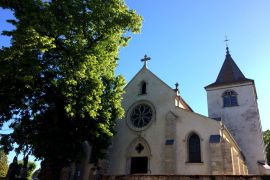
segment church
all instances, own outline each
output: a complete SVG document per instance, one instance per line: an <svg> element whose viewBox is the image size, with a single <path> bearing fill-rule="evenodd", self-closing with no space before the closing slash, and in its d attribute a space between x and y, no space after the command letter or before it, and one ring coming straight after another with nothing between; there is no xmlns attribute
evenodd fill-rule
<svg viewBox="0 0 270 180"><path fill-rule="evenodd" d="M207 93L208 109L208 117L194 112L191 108L180 95L177 82L174 88L170 87L149 70L147 66L147 61L151 59L145 55L144 60L144 65L126 86L122 101L122 105L125 111L125 117L117 121L116 129L117 133L113 138L108 157L107 173L111 175L150 174L156 175L160 174L179 175L232 175L265 174L269 171L266 167L268 167L265 161L265 153L258 107L256 89L254 80L246 78L234 61L227 46L224 62L218 75L215 82L205 87Z"/></svg>

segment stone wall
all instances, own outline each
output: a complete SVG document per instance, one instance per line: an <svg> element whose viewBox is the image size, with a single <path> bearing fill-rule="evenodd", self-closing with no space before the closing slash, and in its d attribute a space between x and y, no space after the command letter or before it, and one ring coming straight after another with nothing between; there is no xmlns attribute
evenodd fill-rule
<svg viewBox="0 0 270 180"><path fill-rule="evenodd" d="M172 113L170 112L166 115L165 132L165 137L166 141L164 149L163 169L164 174L174 174L176 171L176 155L175 142L174 142L176 138L176 128L175 121L177 117Z"/></svg>
<svg viewBox="0 0 270 180"><path fill-rule="evenodd" d="M211 163L211 169L212 175L222 175L220 174L229 175L244 175L248 174L248 172L247 167L243 158L241 154L241 152L237 145L226 129L223 128L222 133L222 135L221 140L213 143L210 142Z"/></svg>
<svg viewBox="0 0 270 180"><path fill-rule="evenodd" d="M221 173L221 171L223 171L222 153L221 143L211 143L210 145L211 161L211 170L213 175L217 175Z"/></svg>
<svg viewBox="0 0 270 180"><path fill-rule="evenodd" d="M259 167L257 164L258 161L264 161L265 159L264 145L262 137L262 133L260 120L255 86L253 82L244 82L246 83L234 84L230 84L211 88L207 88L208 113L209 117L214 118L219 117L228 129L240 148L244 155L246 159L246 163L248 167L249 174L260 174ZM234 90L237 94L238 106L230 107L223 107L223 103L222 94L227 90ZM234 169L237 171L239 169Z"/></svg>
<svg viewBox="0 0 270 180"><path fill-rule="evenodd" d="M249 175L245 176L235 175L197 175L193 176L185 175L138 175L126 176L122 175L124 176L105 176L100 179L103 180L266 180L270 179L270 176L258 176L260 175L255 176Z"/></svg>
<svg viewBox="0 0 270 180"><path fill-rule="evenodd" d="M228 175L232 174L237 175L240 173L236 173L239 171L237 170L235 171L236 167L238 169L238 161L236 157L236 152L234 150L234 146L233 148L232 144L225 140L223 140L222 143L223 157L222 157L224 160L224 174Z"/></svg>

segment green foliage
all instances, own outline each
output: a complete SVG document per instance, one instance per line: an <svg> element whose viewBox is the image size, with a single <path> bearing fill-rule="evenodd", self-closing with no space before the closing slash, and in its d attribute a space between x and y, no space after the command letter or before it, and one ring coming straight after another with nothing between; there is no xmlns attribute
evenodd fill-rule
<svg viewBox="0 0 270 180"><path fill-rule="evenodd" d="M53 162L56 166L61 166L77 159L81 150L81 143L87 139L92 146L95 157L91 160L95 161L105 155L104 151L110 143L110 138L114 133L115 120L123 115L123 110L121 106L121 97L124 80L122 76L115 76L114 72L117 65L119 48L126 46L131 32L136 33L140 31L142 18L127 7L123 0L54 0L50 1L34 0L9 0L0 2L0 7L11 9L14 13L16 20L7 20L17 28L11 31L4 31L3 34L11 37L12 42L11 47L1 47L0 52L0 123L11 121L10 127L14 129L13 133L3 136L1 142L6 152L13 149L12 144L16 142L18 146L15 151L33 154L39 159L43 159Z"/></svg>
<svg viewBox="0 0 270 180"><path fill-rule="evenodd" d="M8 171L8 160L7 156L4 152L4 151L0 149L0 177L5 177Z"/></svg>
<svg viewBox="0 0 270 180"><path fill-rule="evenodd" d="M28 161L27 168L27 179L31 180L29 179L31 179L32 174L36 168L36 164L34 162ZM23 167L23 161L20 161L17 163Z"/></svg>
<svg viewBox="0 0 270 180"><path fill-rule="evenodd" d="M270 130L267 130L263 132L263 137L265 145L266 154L267 162L270 163Z"/></svg>

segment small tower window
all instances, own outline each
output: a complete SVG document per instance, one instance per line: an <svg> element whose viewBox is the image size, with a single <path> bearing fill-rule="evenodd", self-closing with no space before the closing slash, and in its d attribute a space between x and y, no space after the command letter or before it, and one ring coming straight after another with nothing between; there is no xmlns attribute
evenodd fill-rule
<svg viewBox="0 0 270 180"><path fill-rule="evenodd" d="M201 161L201 153L200 142L200 138L197 134L193 133L189 136L188 143L188 162L193 163L200 163Z"/></svg>
<svg viewBox="0 0 270 180"><path fill-rule="evenodd" d="M226 107L238 106L237 97L237 93L235 91L229 90L227 92L226 90L223 94L223 106Z"/></svg>
<svg viewBox="0 0 270 180"><path fill-rule="evenodd" d="M146 82L142 82L141 87L141 93L139 94L147 94L147 87Z"/></svg>

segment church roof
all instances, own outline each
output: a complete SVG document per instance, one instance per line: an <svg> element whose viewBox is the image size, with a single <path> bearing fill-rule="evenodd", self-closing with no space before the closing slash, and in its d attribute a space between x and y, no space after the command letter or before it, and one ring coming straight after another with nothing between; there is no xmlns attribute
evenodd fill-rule
<svg viewBox="0 0 270 180"><path fill-rule="evenodd" d="M205 87L205 88L221 86L222 85L239 83L248 82L253 82L253 80L246 78L239 68L238 67L232 58L229 52L229 48L227 46L226 50L227 50L225 59L221 69L215 82Z"/></svg>

